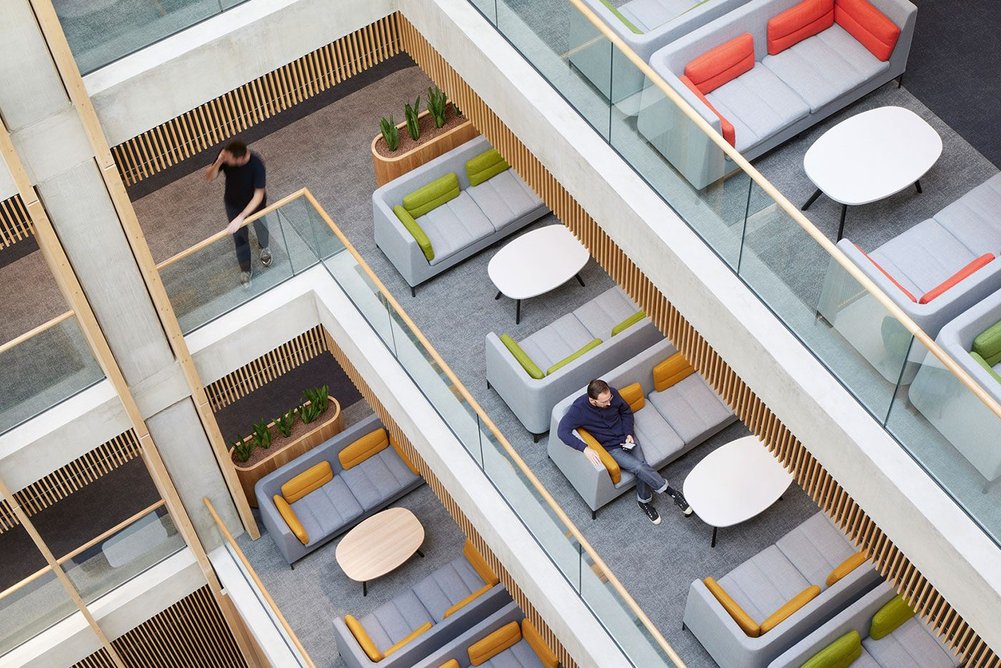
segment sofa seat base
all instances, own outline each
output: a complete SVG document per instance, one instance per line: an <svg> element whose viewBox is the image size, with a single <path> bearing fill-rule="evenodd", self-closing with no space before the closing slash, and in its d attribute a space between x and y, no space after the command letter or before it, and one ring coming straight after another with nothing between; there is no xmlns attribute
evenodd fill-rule
<svg viewBox="0 0 1001 668"><path fill-rule="evenodd" d="M400 594L363 617L359 621L379 650L384 651L428 622L435 623L435 621L415 593L411 590Z"/></svg>
<svg viewBox="0 0 1001 668"><path fill-rule="evenodd" d="M364 510L350 490L344 478L340 475L335 475L331 481L290 505L311 539L307 545L324 540L337 530L349 525L361 516Z"/></svg>
<svg viewBox="0 0 1001 668"><path fill-rule="evenodd" d="M415 482L418 478L406 465L392 447L388 447L365 460L364 464L347 469L340 474L353 496L366 512L383 506L402 489Z"/></svg>
<svg viewBox="0 0 1001 668"><path fill-rule="evenodd" d="M620 289L609 289L573 311L572 315L576 317L590 334L590 338L599 338L603 340L608 340L612 337L611 330L617 325L637 312L637 307Z"/></svg>
<svg viewBox="0 0 1001 668"><path fill-rule="evenodd" d="M700 442L719 429L721 425L726 424L734 419L733 414L700 375L694 373L680 381L666 391L649 393L647 399L666 420L670 426L684 442Z"/></svg>
<svg viewBox="0 0 1001 668"><path fill-rule="evenodd" d="M831 523L823 514L815 514L776 542L776 546L810 583L826 586L826 580L829 574L857 551Z"/></svg>
<svg viewBox="0 0 1001 668"><path fill-rule="evenodd" d="M658 469L674 459L686 448L686 442L673 430L668 422L660 412L652 406L648 405L634 413L634 435L639 443L646 461L653 468ZM623 471L623 478L628 474Z"/></svg>
<svg viewBox="0 0 1001 668"><path fill-rule="evenodd" d="M493 224L476 204L468 192L462 191L458 197L434 209L416 220L427 235L434 250L434 258L428 262L431 266L436 265L480 239L493 233L495 229Z"/></svg>
<svg viewBox="0 0 1001 668"><path fill-rule="evenodd" d="M760 142L808 115L811 110L804 100L771 70L757 62L752 69L707 94L706 98L721 115L733 124L735 131L736 150L741 151Z"/></svg>
<svg viewBox="0 0 1001 668"><path fill-rule="evenodd" d="M949 278L978 256L958 240L934 219L928 219L910 228L896 237L886 242L869 254L872 259L917 299Z"/></svg>
<svg viewBox="0 0 1001 668"><path fill-rule="evenodd" d="M788 601L813 583L806 580L781 550L772 545L743 563L718 581L720 585L754 620L761 622Z"/></svg>
<svg viewBox="0 0 1001 668"><path fill-rule="evenodd" d="M437 625L444 619L444 613L452 606L483 587L485 583L465 557L460 557L433 572L416 585L413 590Z"/></svg>
<svg viewBox="0 0 1001 668"><path fill-rule="evenodd" d="M699 4L698 0L631 0L618 8L622 15L644 32L650 32L676 18Z"/></svg>
<svg viewBox="0 0 1001 668"><path fill-rule="evenodd" d="M539 368L544 371L553 364L565 358L578 350L595 338L573 313L563 316L552 323L523 340L519 344L524 351Z"/></svg>
<svg viewBox="0 0 1001 668"><path fill-rule="evenodd" d="M479 664L481 668L543 668L543 665L527 641L523 638L514 645L492 657L483 663Z"/></svg>
<svg viewBox="0 0 1001 668"><path fill-rule="evenodd" d="M810 106L810 112L815 113L827 104L878 75L889 68L889 63L878 60L859 42L839 25L835 25L814 36L804 40L774 56L766 56L761 63L774 73Z"/></svg>
<svg viewBox="0 0 1001 668"><path fill-rule="evenodd" d="M945 650L941 644L922 624L916 617L911 617L889 635L877 641L867 637L862 641L864 654L868 654L873 661L872 665L889 668L952 668L956 663L952 655ZM852 668L857 665L853 663Z"/></svg>
<svg viewBox="0 0 1001 668"><path fill-rule="evenodd" d="M934 216L934 220L966 246L974 257L986 252L993 252L998 255L1001 248L1001 186L1001 174L997 174L973 189L954 202L945 207Z"/></svg>
<svg viewBox="0 0 1001 668"><path fill-rule="evenodd" d="M515 224L543 204L538 197L528 186L509 169L476 186L469 187L465 191L485 214L496 231L500 232L510 225Z"/></svg>

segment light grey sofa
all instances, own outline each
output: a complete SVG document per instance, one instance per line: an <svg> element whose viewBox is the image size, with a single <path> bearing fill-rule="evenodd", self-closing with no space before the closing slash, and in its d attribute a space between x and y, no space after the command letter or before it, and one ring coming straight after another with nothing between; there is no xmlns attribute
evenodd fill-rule
<svg viewBox="0 0 1001 668"><path fill-rule="evenodd" d="M375 190L373 196L374 235L376 243L412 288L424 282L548 213L548 209L537 195L510 168L475 186L471 186L466 167L469 161L492 149L486 139L479 136ZM404 225L394 210L395 206L403 205L405 196L448 174L457 175L460 190L459 195L417 218L416 222L427 235L433 250L433 258L429 260L413 235Z"/></svg>
<svg viewBox="0 0 1001 668"><path fill-rule="evenodd" d="M612 9L616 3L599 0L583 0L585 4L644 61L648 61L656 50L690 31L719 17L749 0L629 0ZM618 103L641 90L647 84L644 75L604 38L598 38L598 30L579 12L570 10L570 63L613 103Z"/></svg>
<svg viewBox="0 0 1001 668"><path fill-rule="evenodd" d="M911 617L887 635L878 639L870 637L871 622L880 609L898 596L890 584L883 582L770 663L768 668L800 668L819 652L847 634L856 632L861 640L861 655L851 663L852 668L948 668L961 665L959 659L919 618Z"/></svg>
<svg viewBox="0 0 1001 668"><path fill-rule="evenodd" d="M802 0L753 0L658 50L650 58L651 67L716 130L725 136L721 115L734 126L733 146L747 159L754 159L882 85L904 73L914 30L916 7L907 0L871 0L871 4L901 29L888 61L881 61L838 23L774 55L768 55L767 21L800 3ZM638 130L699 190L720 178L733 167L725 163L723 153L687 119L682 119L660 92L650 89L647 93L657 99L655 103L644 103L639 115ZM690 63L706 53L746 33L753 38L753 68L703 95L692 90L681 79Z"/></svg>
<svg viewBox="0 0 1001 668"><path fill-rule="evenodd" d="M923 305L920 300L952 277L961 275L965 267L983 255L1001 251L1001 177L1000 173L976 187L928 219L914 226L866 254L849 239L842 239L837 245L848 258L930 336L935 337L946 323L1001 288L1001 262L994 259ZM858 283L832 260L827 271L818 310L851 344L892 383L898 379L910 336L895 321L889 322L884 308L862 291ZM911 351L910 362L920 361L925 352L917 349ZM902 378L906 383L913 378L913 368Z"/></svg>
<svg viewBox="0 0 1001 668"><path fill-rule="evenodd" d="M371 612L357 619L350 615L334 618L334 633L340 656L349 668L368 668L392 666L410 667L456 638L511 602L511 596L468 541L462 555L428 575L413 587L397 595ZM362 634L371 644L366 652L356 634Z"/></svg>
<svg viewBox="0 0 1001 668"><path fill-rule="evenodd" d="M646 462L657 470L678 458L736 420L735 416L713 391L699 374L693 372L661 391L655 391L653 368L677 352L674 345L665 339L601 377L618 391L638 383L646 404L634 412L634 433ZM604 467L597 468L580 452L562 442L557 433L558 424L574 400L586 391L586 386L560 401L552 410L547 453L592 510L592 516L603 506L635 486L635 477L628 472L618 471L619 481L613 481L614 474Z"/></svg>
<svg viewBox="0 0 1001 668"><path fill-rule="evenodd" d="M881 578L869 562L862 563L831 585L826 580L833 571L857 553L856 549L823 513L817 513L777 541L718 580L718 585L724 589L752 620L759 624L807 587L819 586L822 592L758 638L749 636L725 609L703 580L695 580L690 587L683 618L684 625L692 632L719 665L731 668L762 668L879 582Z"/></svg>
<svg viewBox="0 0 1001 668"><path fill-rule="evenodd" d="M599 338L601 343L558 369L540 377L533 377L512 353L501 337L491 331L486 337L485 346L487 382L503 399L522 423L536 438L547 430L553 406L568 394L664 338L648 317L644 317L619 333L612 336L612 329L640 311L619 287L613 287L580 307L516 343L543 373Z"/></svg>
<svg viewBox="0 0 1001 668"><path fill-rule="evenodd" d="M988 483L1001 478L1001 449L998 445L999 419L931 354L926 352L921 366L908 391L909 400L925 417L977 470ZM975 360L971 353L976 338L1001 321L1001 291L992 294L954 319L943 327L936 338L937 343L996 400L1001 402L1001 362L998 358L997 345L984 340L985 349L978 346L977 350L984 353L985 363L991 367L990 371Z"/></svg>
<svg viewBox="0 0 1001 668"><path fill-rule="evenodd" d="M399 455L378 418L372 415L346 429L325 442L259 480L255 486L262 521L279 550L290 565L419 486L424 482ZM365 450L348 463L354 464L346 469L339 456L349 447ZM328 465L332 478L325 482L320 469ZM297 536L294 526L298 521L299 531L305 533L305 542Z"/></svg>

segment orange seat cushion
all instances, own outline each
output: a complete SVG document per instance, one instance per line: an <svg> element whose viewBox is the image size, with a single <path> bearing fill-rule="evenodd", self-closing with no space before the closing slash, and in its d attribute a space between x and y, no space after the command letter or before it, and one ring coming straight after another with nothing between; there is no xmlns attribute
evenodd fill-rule
<svg viewBox="0 0 1001 668"><path fill-rule="evenodd" d="M687 76L681 76L680 80L685 85L720 119L722 134L724 138L730 145L735 147L735 129L731 122L721 115L702 93Z"/></svg>
<svg viewBox="0 0 1001 668"><path fill-rule="evenodd" d="M986 253L972 261L952 276L922 296L918 303L926 304L938 297L951 288L980 269L988 264L994 259L994 255L990 253Z"/></svg>
<svg viewBox="0 0 1001 668"><path fill-rule="evenodd" d="M641 384L637 382L618 389L620 395L634 413L644 408L645 404L645 399Z"/></svg>
<svg viewBox="0 0 1001 668"><path fill-rule="evenodd" d="M654 387L655 391L660 392L665 390L691 375L695 371L693 367L680 352L676 352L666 359L659 363L654 367L652 372Z"/></svg>
<svg viewBox="0 0 1001 668"><path fill-rule="evenodd" d="M706 94L751 70L755 63L753 36L749 33L745 33L703 54L686 65L684 74L698 89L701 93Z"/></svg>
<svg viewBox="0 0 1001 668"><path fill-rule="evenodd" d="M856 243L856 248L883 274L913 302L917 302L917 300L911 292L906 289L884 269L864 251Z"/></svg>
<svg viewBox="0 0 1001 668"><path fill-rule="evenodd" d="M857 40L879 60L888 61L893 52L901 29L867 0L836 0L834 12L835 21Z"/></svg>
<svg viewBox="0 0 1001 668"><path fill-rule="evenodd" d="M803 40L831 27L834 21L834 0L804 0L804 1L770 19L767 24L767 50L770 55L775 55Z"/></svg>

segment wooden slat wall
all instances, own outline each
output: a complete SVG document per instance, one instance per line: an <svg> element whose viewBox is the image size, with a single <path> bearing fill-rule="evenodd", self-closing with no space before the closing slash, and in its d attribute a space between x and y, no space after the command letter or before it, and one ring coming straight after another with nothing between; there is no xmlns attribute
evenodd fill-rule
<svg viewBox="0 0 1001 668"><path fill-rule="evenodd" d="M239 87L116 146L111 151L126 187L132 185L208 148L215 146L270 117L329 89L335 85L399 53L396 16L388 16Z"/></svg>
<svg viewBox="0 0 1001 668"><path fill-rule="evenodd" d="M26 208L19 194L17 194L10 198L0 201L0 249L12 246L16 242L26 239L34 235L34 229Z"/></svg>
<svg viewBox="0 0 1001 668"><path fill-rule="evenodd" d="M894 583L901 594L971 666L1000 667L1001 659L984 643L807 450L671 304L549 172L407 20L399 16L401 46L423 70L461 109L562 221L577 236L604 270L637 302L750 429L793 474L797 482L861 549L866 550L882 575Z"/></svg>
<svg viewBox="0 0 1001 668"><path fill-rule="evenodd" d="M114 640L112 644L127 666L139 668L190 668L195 667L230 668L243 668L247 666L219 608L206 585ZM103 649L75 664L73 668L113 668L114 664Z"/></svg>
<svg viewBox="0 0 1001 668"><path fill-rule="evenodd" d="M379 400L360 374L326 331L321 329L327 341L327 347L366 401L373 409L387 428L393 440L406 454L452 518L490 564L513 598L540 632L545 641L557 653L563 668L576 668L577 664L553 632L474 527L393 418L391 414Z"/></svg>
<svg viewBox="0 0 1001 668"><path fill-rule="evenodd" d="M134 432L130 429L47 475L24 489L14 492L14 496L29 517L65 498L76 491L100 478L140 455L140 447ZM17 526L18 522L8 504L5 500L0 506L0 533Z"/></svg>
<svg viewBox="0 0 1001 668"><path fill-rule="evenodd" d="M205 388L212 410L217 411L231 404L267 383L327 351L327 345L320 326L316 326L264 355L210 384Z"/></svg>

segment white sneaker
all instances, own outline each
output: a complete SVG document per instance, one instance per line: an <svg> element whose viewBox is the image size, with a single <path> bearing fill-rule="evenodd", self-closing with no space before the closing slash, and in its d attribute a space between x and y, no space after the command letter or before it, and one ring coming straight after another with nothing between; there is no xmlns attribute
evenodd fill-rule
<svg viewBox="0 0 1001 668"><path fill-rule="evenodd" d="M272 256L270 251L268 247L263 247L260 252L260 261L264 267L270 267L272 263Z"/></svg>
<svg viewBox="0 0 1001 668"><path fill-rule="evenodd" d="M240 281L242 285L245 289L250 289L252 284L252 276L251 272L247 271L241 272Z"/></svg>

